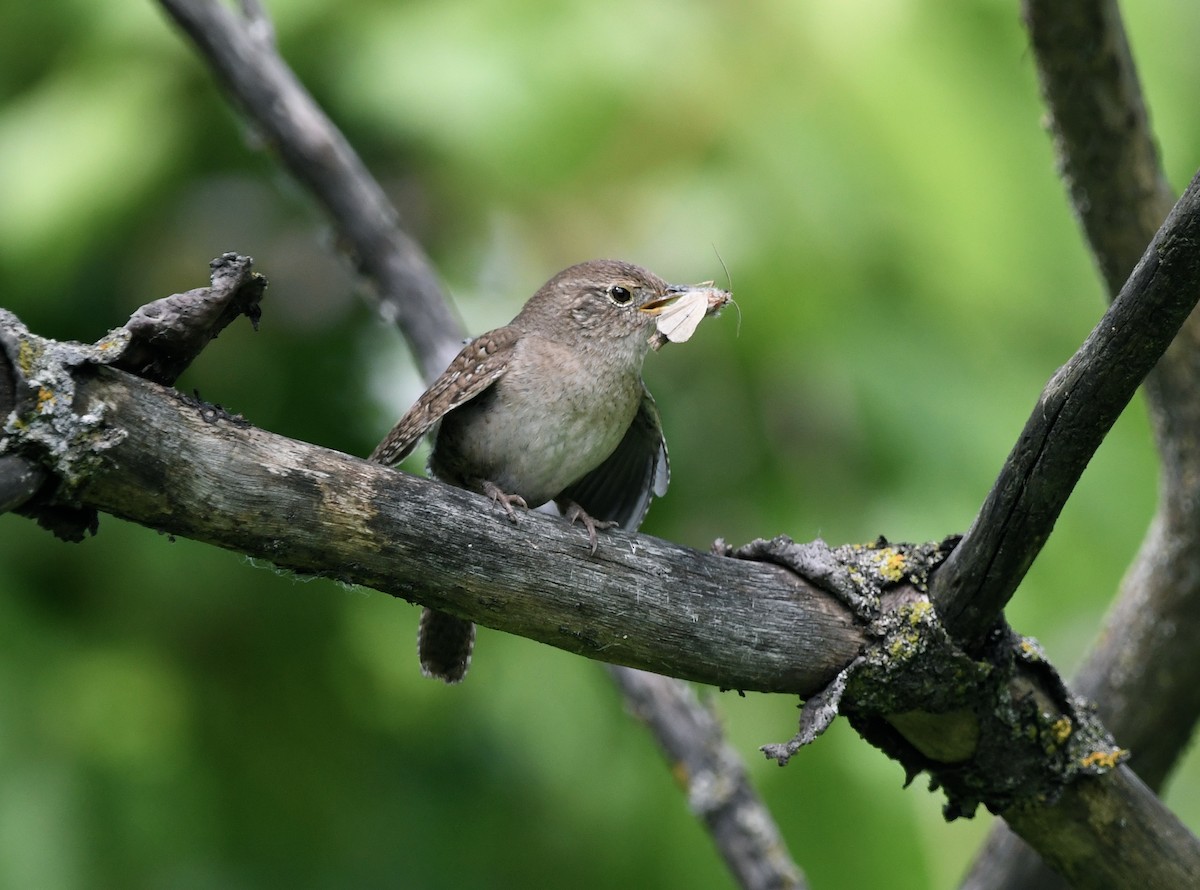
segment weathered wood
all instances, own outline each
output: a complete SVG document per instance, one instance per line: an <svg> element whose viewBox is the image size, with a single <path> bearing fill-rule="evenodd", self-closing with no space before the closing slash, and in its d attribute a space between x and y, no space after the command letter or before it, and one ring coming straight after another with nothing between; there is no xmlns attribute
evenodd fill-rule
<svg viewBox="0 0 1200 890"><path fill-rule="evenodd" d="M700 553L659 539L614 530L602 536L597 555L590 557L586 534L558 518L530 512L515 527L486 498L258 429L177 393L109 368L96 368L77 383L76 406L102 407L105 426L123 431L120 441L102 452L100 465L75 492L82 504L158 529L252 555L289 569L363 585L586 656L729 688L808 694L818 689L855 654L863 639L847 614L826 594L808 587L783 568Z"/></svg>
<svg viewBox="0 0 1200 890"><path fill-rule="evenodd" d="M1002 814L1012 830L1035 845L1039 853L1068 881L1069 885L1080 890L1116 890L1121 887L1142 890L1178 890L1200 886L1200 866L1197 840L1140 780L1129 767L1123 766L1094 780L1074 783L1054 805L1017 808Z"/></svg>

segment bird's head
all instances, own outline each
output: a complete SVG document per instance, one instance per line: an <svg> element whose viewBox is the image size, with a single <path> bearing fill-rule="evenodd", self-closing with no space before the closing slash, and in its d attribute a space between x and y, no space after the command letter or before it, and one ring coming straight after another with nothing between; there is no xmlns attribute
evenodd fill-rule
<svg viewBox="0 0 1200 890"><path fill-rule="evenodd" d="M617 260L593 260L569 267L551 278L527 303L513 323L581 349L601 348L641 358L650 346L657 348L668 340L685 341L705 314L713 314L729 301L729 295L707 283L703 285L672 285L643 267Z"/></svg>

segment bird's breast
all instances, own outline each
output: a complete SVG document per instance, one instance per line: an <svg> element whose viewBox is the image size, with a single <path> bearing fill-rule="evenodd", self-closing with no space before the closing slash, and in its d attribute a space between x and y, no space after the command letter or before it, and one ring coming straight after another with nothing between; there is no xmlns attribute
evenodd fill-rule
<svg viewBox="0 0 1200 890"><path fill-rule="evenodd" d="M430 469L438 478L477 490L483 480L492 482L508 493L521 495L532 507L547 502L592 470L613 452L629 428L642 397L640 367L598 368L569 350L543 344L535 363L519 347L505 375L477 398L443 417L430 460Z"/></svg>

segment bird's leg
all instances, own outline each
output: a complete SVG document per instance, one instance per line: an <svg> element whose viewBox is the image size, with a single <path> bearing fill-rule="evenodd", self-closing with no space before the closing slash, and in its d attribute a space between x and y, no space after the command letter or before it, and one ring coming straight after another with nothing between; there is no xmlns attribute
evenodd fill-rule
<svg viewBox="0 0 1200 890"><path fill-rule="evenodd" d="M523 509L529 509L525 499L519 495L509 494L505 492L493 482L482 480L482 492L503 508L509 520L516 524L517 518L515 507L519 506Z"/></svg>
<svg viewBox="0 0 1200 890"><path fill-rule="evenodd" d="M572 525L577 521L583 524L588 534L590 545L590 551L593 556L596 552L598 547L598 529L609 529L621 526L619 522L608 520L597 520L590 516L580 505L572 500L556 501L565 517Z"/></svg>

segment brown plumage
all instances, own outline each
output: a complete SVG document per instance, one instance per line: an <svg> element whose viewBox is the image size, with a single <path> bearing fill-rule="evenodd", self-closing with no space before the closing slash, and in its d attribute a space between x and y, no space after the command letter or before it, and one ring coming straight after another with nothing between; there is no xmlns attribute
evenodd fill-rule
<svg viewBox="0 0 1200 890"><path fill-rule="evenodd" d="M571 521L582 521L595 552L598 527L638 527L653 497L665 494L669 477L667 451L655 405L640 376L647 349L666 341L655 337L658 313L701 288L670 285L646 269L621 261L598 260L571 266L543 285L509 324L470 341L383 440L369 458L391 466L401 461L428 432L434 436L428 469L438 479L491 497L516 522L516 507L536 507L553 500ZM423 672L451 683L461 681L469 665L474 636L473 623L428 609L421 615L419 650ZM709 287L711 312L725 304L729 295Z"/></svg>

